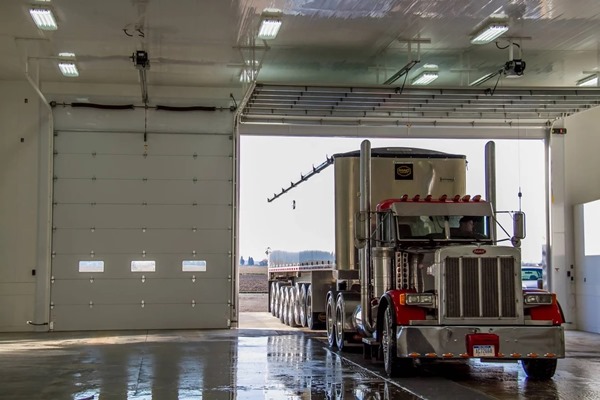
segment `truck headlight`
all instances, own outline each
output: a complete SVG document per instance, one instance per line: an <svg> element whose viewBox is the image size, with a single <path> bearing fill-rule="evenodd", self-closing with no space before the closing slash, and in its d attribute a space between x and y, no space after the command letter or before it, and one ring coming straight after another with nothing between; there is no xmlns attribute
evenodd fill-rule
<svg viewBox="0 0 600 400"><path fill-rule="evenodd" d="M435 297L434 294L426 293L406 293L406 305L425 306L433 306Z"/></svg>
<svg viewBox="0 0 600 400"><path fill-rule="evenodd" d="M553 298L552 294L548 293L537 293L533 294L527 294L524 296L524 300L525 304L532 305L548 305L552 304L553 300Z"/></svg>

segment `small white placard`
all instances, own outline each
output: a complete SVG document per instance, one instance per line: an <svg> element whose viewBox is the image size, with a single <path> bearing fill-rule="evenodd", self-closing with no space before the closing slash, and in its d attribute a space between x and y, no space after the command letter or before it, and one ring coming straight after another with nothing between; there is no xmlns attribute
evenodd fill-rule
<svg viewBox="0 0 600 400"><path fill-rule="evenodd" d="M207 264L205 260L186 260L182 261L182 271L185 272L205 272L206 270Z"/></svg>
<svg viewBox="0 0 600 400"><path fill-rule="evenodd" d="M91 261L79 261L79 272L104 272L104 261L98 260L95 260Z"/></svg>
<svg viewBox="0 0 600 400"><path fill-rule="evenodd" d="M156 264L154 260L137 260L131 262L131 272L155 272L156 266Z"/></svg>

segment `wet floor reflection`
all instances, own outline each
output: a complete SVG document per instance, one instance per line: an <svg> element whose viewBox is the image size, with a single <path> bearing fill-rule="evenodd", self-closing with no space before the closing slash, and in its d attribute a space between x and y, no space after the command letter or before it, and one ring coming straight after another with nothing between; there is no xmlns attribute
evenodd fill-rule
<svg viewBox="0 0 600 400"><path fill-rule="evenodd" d="M0 399L138 400L142 399L179 400L201 399L228 400L282 399L291 400L381 400L427 398L436 399L476 399L480 398L513 399L600 399L600 382L596 379L600 372L600 351L591 343L583 343L580 350L572 349L566 360L560 360L556 376L552 381L542 382L527 379L518 363L487 364L477 361L432 363L420 365L411 377L387 379L381 363L372 364L363 360L360 347L346 352L331 352L323 339L297 332L288 332L239 330L235 331L195 331L123 334L95 333L70 335L57 333L33 336L25 341L0 338Z"/></svg>
<svg viewBox="0 0 600 400"><path fill-rule="evenodd" d="M66 339L55 333L54 340L32 341L25 349L0 339L0 353L11 356L0 358L0 398L4 400L14 399L133 400L149 399L172 400L207 399L213 400L296 399L302 400L365 399L413 399L396 386L325 349L322 343L302 334L247 334L231 331L213 332L183 332L178 334L126 335L105 336L103 341L96 338Z"/></svg>

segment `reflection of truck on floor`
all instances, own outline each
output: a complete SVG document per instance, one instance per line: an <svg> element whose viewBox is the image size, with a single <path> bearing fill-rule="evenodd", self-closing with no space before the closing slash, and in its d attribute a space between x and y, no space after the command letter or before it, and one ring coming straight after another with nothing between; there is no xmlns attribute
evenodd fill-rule
<svg viewBox="0 0 600 400"><path fill-rule="evenodd" d="M493 143L488 144L486 151L487 195L491 202L465 195L466 163L464 156L411 148L393 148L371 149L369 141L364 141L359 151L335 155L325 163L335 165L335 201L336 263L308 259L293 265L279 264L272 259L269 266L270 310L286 324L326 328L329 345L343 350L349 343L362 343L366 357L383 359L386 372L391 376L411 368L417 361L479 358L488 361L520 360L527 375L532 378L549 379L554 375L558 358L564 358L563 316L554 294L536 289L522 289L519 241L523 231L521 212L514 214L515 236L512 241L515 247L497 245L495 232ZM470 221L470 231L461 231L461 219Z"/></svg>

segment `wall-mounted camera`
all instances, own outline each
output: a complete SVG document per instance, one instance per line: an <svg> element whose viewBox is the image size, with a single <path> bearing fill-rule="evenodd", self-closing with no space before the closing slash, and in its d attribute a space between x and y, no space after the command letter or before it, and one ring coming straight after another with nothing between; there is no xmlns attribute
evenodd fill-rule
<svg viewBox="0 0 600 400"><path fill-rule="evenodd" d="M503 73L508 78L517 78L522 76L526 67L526 61L519 59L513 59L515 60L510 60L505 63Z"/></svg>

